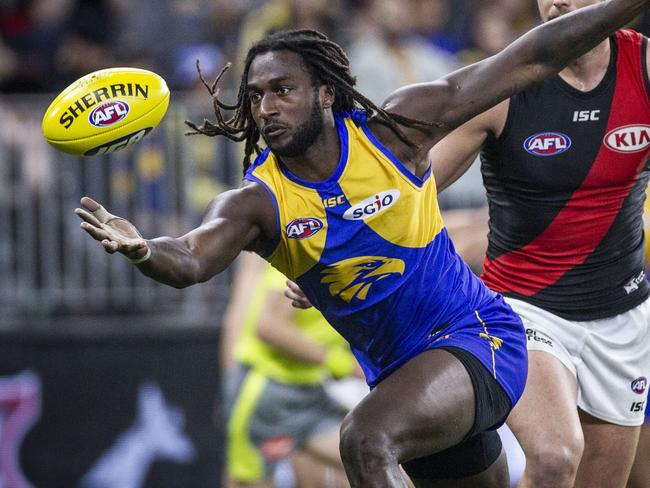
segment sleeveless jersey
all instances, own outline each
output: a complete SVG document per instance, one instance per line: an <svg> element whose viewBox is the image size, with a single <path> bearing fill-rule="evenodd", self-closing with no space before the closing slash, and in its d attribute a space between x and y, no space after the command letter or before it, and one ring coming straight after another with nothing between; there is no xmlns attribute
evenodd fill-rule
<svg viewBox="0 0 650 488"><path fill-rule="evenodd" d="M330 371L323 365L311 364L289 356L261 339L258 334L259 324L264 306L270 291L283 292L286 285L286 278L269 265L257 287L253 291L252 298L242 322L242 333L235 347L235 357L241 362L251 367L265 376L269 377L280 383L304 386L320 384L330 376ZM330 349L337 348L348 349L348 345L340 335L330 327L320 312L313 308L305 310L295 310L293 317L294 325L306 336L315 342Z"/></svg>
<svg viewBox="0 0 650 488"><path fill-rule="evenodd" d="M644 301L650 295L650 288L644 274L643 204L649 174L650 136L650 101L645 56L647 39L635 32L624 29L611 38L611 60L603 80L590 92L580 92L556 76L511 98L507 120L501 137L487 141L481 153L483 179L488 195L490 211L489 246L482 278L491 289L532 304L569 320L593 320L623 313Z"/></svg>
<svg viewBox="0 0 650 488"><path fill-rule="evenodd" d="M315 183L302 180L292 174L267 148L248 170L246 178L259 183L267 189L276 205L278 223L277 248L267 259L286 276L297 282L311 302L348 341L371 387L411 358L432 346L441 330L482 320L506 323L508 327L497 340L518 345L523 329L510 309L499 315L493 305L502 298L486 288L457 255L444 228L437 202L435 183L429 172L421 179L414 175L379 142L368 128L364 112L356 110L351 113L335 113L341 153L337 168L327 180ZM503 386L515 403L518 387ZM490 317L477 317L483 306ZM482 341L490 341L489 332L486 328ZM491 369L490 360L483 357L484 364Z"/></svg>

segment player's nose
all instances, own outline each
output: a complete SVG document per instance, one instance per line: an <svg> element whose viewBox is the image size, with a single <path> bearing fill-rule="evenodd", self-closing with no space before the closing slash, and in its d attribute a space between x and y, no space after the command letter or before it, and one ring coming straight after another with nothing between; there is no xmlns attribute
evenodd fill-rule
<svg viewBox="0 0 650 488"><path fill-rule="evenodd" d="M277 105L271 96L264 96L260 102L259 107L259 113L261 118L267 119L271 117L276 116L278 113Z"/></svg>

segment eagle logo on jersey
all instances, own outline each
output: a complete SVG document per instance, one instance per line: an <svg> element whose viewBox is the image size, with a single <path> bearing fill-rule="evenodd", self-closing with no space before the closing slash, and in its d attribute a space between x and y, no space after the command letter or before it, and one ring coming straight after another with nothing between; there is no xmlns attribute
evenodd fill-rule
<svg viewBox="0 0 650 488"><path fill-rule="evenodd" d="M337 296L349 304L354 299L365 300L372 285L390 276L403 274L405 270L405 264L401 259L376 256L360 256L340 261L330 265L322 271L323 276L321 283L329 284L329 291L332 296Z"/></svg>

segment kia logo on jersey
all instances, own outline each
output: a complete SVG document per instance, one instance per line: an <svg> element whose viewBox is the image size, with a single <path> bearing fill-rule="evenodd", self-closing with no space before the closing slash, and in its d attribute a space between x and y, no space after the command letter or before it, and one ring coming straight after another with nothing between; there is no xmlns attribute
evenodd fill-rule
<svg viewBox="0 0 650 488"><path fill-rule="evenodd" d="M647 381L646 377L640 377L631 382L631 388L635 393L639 394L643 394L645 391L647 387Z"/></svg>
<svg viewBox="0 0 650 488"><path fill-rule="evenodd" d="M607 147L614 151L624 153L633 153L642 151L650 146L650 126L641 124L637 125L629 125L612 130L605 136L604 141Z"/></svg>
<svg viewBox="0 0 650 488"><path fill-rule="evenodd" d="M89 115L89 122L96 127L104 127L113 125L122 120L129 114L129 106L126 102L119 100L108 101L93 109Z"/></svg>
<svg viewBox="0 0 650 488"><path fill-rule="evenodd" d="M529 153L537 156L541 156L545 157L558 155L568 150L571 146L571 139L565 134L554 132L546 132L533 135L527 138L524 143L524 149Z"/></svg>
<svg viewBox="0 0 650 488"><path fill-rule="evenodd" d="M363 220L369 217L384 211L397 202L400 196L400 191L396 189L392 189L377 193L367 198L351 207L343 214L343 218L347 220Z"/></svg>
<svg viewBox="0 0 650 488"><path fill-rule="evenodd" d="M286 231L288 238L293 239L302 240L311 237L320 231L323 227L323 222L316 218L299 218L291 221L286 227Z"/></svg>

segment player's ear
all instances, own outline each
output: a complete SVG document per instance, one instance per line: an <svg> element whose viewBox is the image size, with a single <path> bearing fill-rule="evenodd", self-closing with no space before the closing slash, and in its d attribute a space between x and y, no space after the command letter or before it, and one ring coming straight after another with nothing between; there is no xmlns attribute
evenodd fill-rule
<svg viewBox="0 0 650 488"><path fill-rule="evenodd" d="M324 109L328 109L333 107L335 99L335 90L334 86L330 85L322 85L319 90L320 92L321 104Z"/></svg>

